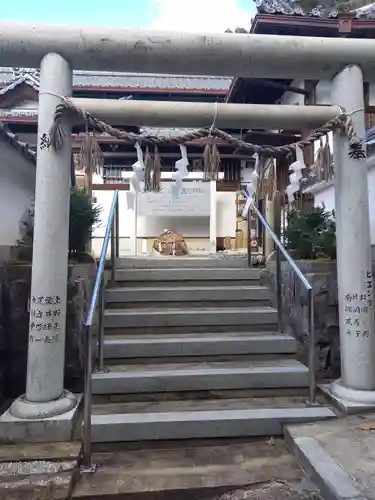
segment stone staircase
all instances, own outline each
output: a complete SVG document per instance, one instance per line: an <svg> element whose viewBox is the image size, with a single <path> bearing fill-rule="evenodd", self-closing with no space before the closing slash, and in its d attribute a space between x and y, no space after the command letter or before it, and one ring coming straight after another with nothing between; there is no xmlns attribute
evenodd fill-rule
<svg viewBox="0 0 375 500"><path fill-rule="evenodd" d="M260 270L246 268L243 260L190 259L134 259L120 260L115 283L106 290L105 329L105 372L92 374L93 401L92 438L94 443L98 443L281 435L286 424L334 417L333 411L324 406L308 407L305 403L308 385L308 369L295 360L296 343L293 337L277 334L277 311L269 306L269 291L260 284Z"/></svg>

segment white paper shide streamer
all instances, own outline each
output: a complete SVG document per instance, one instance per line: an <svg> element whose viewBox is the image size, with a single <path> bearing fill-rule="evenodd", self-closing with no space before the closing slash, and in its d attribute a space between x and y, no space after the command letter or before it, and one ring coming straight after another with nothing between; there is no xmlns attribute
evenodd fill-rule
<svg viewBox="0 0 375 500"><path fill-rule="evenodd" d="M286 187L286 192L288 199L289 204L292 204L295 200L295 194L300 190L300 186L301 180L303 176L301 171L306 168L304 161L303 152L300 147L296 146L296 161L291 164L289 168L289 172L292 172L289 177L290 184Z"/></svg>
<svg viewBox="0 0 375 500"><path fill-rule="evenodd" d="M145 176L145 167L143 153L142 149L138 142L135 145L137 153L137 161L132 166L134 173L130 180L130 184L132 185L134 192L138 193L142 191L141 183L144 182Z"/></svg>
<svg viewBox="0 0 375 500"><path fill-rule="evenodd" d="M242 212L242 217L247 217L249 210L251 206L254 202L254 196L256 192L259 179L258 168L259 170L259 154L255 153L252 158L255 158L255 164L254 169L250 177L250 181L247 185L245 193L246 201L245 205Z"/></svg>
<svg viewBox="0 0 375 500"><path fill-rule="evenodd" d="M175 182L171 188L173 197L178 198L182 188L183 179L188 175L188 171L187 167L189 163L187 155L187 150L185 145L180 145L181 159L175 162L176 171L172 173L172 178Z"/></svg>

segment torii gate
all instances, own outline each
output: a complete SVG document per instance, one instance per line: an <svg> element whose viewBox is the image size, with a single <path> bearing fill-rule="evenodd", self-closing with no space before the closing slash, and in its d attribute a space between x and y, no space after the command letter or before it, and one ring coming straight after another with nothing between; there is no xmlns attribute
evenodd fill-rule
<svg viewBox="0 0 375 500"><path fill-rule="evenodd" d="M48 147L46 139L62 96L72 96L72 69L235 76L250 76L254 78L305 79L332 79L332 100L337 106L325 107L310 107L271 106L260 113L255 105L218 105L217 118L220 125L273 128L307 124L320 125L338 114L339 105L351 116L356 134L362 139L365 135L363 81L375 81L375 41L371 40L228 34L210 36L179 33L149 32L102 28L82 28L11 23L0 23L0 66L40 67L37 168L34 243L31 298L31 323L33 319L33 303L58 302L61 315L56 323L60 332L54 344L35 343L30 329L26 395L18 399L11 408L11 414L22 419L59 415L74 408L75 398L63 389L68 242L69 183L71 152L70 123L63 121L64 144L60 152ZM359 403L375 404L375 340L367 172L364 160L353 160L348 156L349 140L340 130L334 133L334 158L336 166L337 255L342 379L332 384L331 391L336 397ZM152 109L140 102L83 100L75 99L75 103L100 117L136 125L211 126L213 113L212 104L154 103ZM356 307L360 308L360 328L369 335L347 335L347 323L358 318ZM366 307L361 306L361 296L366 297Z"/></svg>

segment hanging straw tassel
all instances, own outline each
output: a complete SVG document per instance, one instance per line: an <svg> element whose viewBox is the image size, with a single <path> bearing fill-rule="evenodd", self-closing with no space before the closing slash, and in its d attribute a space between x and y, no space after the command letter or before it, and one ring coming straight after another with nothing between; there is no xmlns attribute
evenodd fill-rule
<svg viewBox="0 0 375 500"><path fill-rule="evenodd" d="M213 144L211 148L211 180L218 180L218 176L220 168L221 162L221 160L219 150L216 144Z"/></svg>
<svg viewBox="0 0 375 500"><path fill-rule="evenodd" d="M221 161L220 154L216 144L206 144L203 154L204 170L204 181L213 180L218 180L218 174L220 169Z"/></svg>
<svg viewBox="0 0 375 500"><path fill-rule="evenodd" d="M324 146L323 139L322 136L319 140L319 148L316 155L316 159L313 167L315 171L315 176L318 181L320 181L322 177L323 168L324 164Z"/></svg>
<svg viewBox="0 0 375 500"><path fill-rule="evenodd" d="M62 147L63 148L65 136L63 125L64 120L69 120L66 107L62 103L56 107L54 120L50 129L49 134L51 145L56 151L61 151Z"/></svg>
<svg viewBox="0 0 375 500"><path fill-rule="evenodd" d="M209 179L210 168L211 160L211 148L209 144L206 144L206 145L203 152L203 162L204 166L203 170L204 174L203 179L204 181L208 181Z"/></svg>
<svg viewBox="0 0 375 500"><path fill-rule="evenodd" d="M263 187L264 191L258 196L262 196L265 199L272 200L274 195L275 181L275 170L274 163L273 159L268 159L268 161L265 170L264 168L263 179L264 185Z"/></svg>
<svg viewBox="0 0 375 500"><path fill-rule="evenodd" d="M328 137L326 137L326 142L324 146L323 153L323 161L324 179L322 180L328 180L332 178L333 174L332 168L331 153Z"/></svg>
<svg viewBox="0 0 375 500"><path fill-rule="evenodd" d="M153 173L152 178L152 190L155 191L160 191L161 169L162 163L158 148L159 147L155 146L154 153Z"/></svg>
<svg viewBox="0 0 375 500"><path fill-rule="evenodd" d="M145 157L145 175L144 180L145 184L144 191L146 192L150 192L151 190L151 181L153 166L153 161L150 154L149 149L150 148L146 148Z"/></svg>
<svg viewBox="0 0 375 500"><path fill-rule="evenodd" d="M98 142L94 135L88 132L87 131L83 141L79 152L76 157L76 163L79 170L83 170L87 176L89 180L89 184L88 189L91 193L92 177L94 173L100 175L102 171L104 164L104 157L102 151Z"/></svg>

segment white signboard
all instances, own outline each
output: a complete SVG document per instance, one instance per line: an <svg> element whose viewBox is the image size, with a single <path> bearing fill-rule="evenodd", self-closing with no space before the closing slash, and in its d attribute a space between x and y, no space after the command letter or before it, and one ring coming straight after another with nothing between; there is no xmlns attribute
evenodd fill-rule
<svg viewBox="0 0 375 500"><path fill-rule="evenodd" d="M172 193L173 182L162 183L160 192L137 193L137 207L139 216L150 217L169 217L173 216L184 217L210 217L210 182L183 182L181 190L176 198Z"/></svg>

